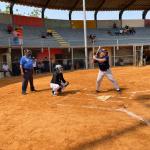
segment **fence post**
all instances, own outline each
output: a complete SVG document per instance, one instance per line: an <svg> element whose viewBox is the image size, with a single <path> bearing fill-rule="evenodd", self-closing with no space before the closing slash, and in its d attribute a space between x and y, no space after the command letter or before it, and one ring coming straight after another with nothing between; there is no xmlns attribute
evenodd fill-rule
<svg viewBox="0 0 150 150"><path fill-rule="evenodd" d="M141 50L140 53L141 51L140 56L140 66L143 66L143 44L141 47Z"/></svg>
<svg viewBox="0 0 150 150"><path fill-rule="evenodd" d="M23 46L21 44L21 55L23 56L24 55Z"/></svg>
<svg viewBox="0 0 150 150"><path fill-rule="evenodd" d="M73 48L71 48L71 52L72 58L71 56L72 61L72 65L71 69L74 70L74 52Z"/></svg>
<svg viewBox="0 0 150 150"><path fill-rule="evenodd" d="M114 68L115 66L115 54L116 56L115 51L115 45L114 48Z"/></svg>
<svg viewBox="0 0 150 150"><path fill-rule="evenodd" d="M51 74L51 59L50 48L48 46L48 50L49 62L49 70Z"/></svg>

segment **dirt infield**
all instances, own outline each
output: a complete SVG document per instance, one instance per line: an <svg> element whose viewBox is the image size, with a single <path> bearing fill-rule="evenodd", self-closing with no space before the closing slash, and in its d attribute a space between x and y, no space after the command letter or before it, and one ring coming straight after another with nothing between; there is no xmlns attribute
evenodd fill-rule
<svg viewBox="0 0 150 150"><path fill-rule="evenodd" d="M21 96L21 78L8 78L0 80L0 150L149 150L150 148L150 66L139 68L132 67L116 68L112 69L114 75L122 89L122 94L117 93L107 79L104 79L102 86L102 92L98 94L95 93L95 82L98 70L77 71L73 72L65 73L65 77L70 83L70 85L62 95L57 97L53 97L49 89L49 84L50 76L38 76L35 80L35 85L38 92L34 93L27 92L29 93L25 96ZM106 98L105 102L102 98Z"/></svg>

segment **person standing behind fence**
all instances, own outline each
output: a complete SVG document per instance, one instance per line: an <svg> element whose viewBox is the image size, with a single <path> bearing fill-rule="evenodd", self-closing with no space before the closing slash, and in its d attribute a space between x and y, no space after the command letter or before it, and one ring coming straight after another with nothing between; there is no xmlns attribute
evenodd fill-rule
<svg viewBox="0 0 150 150"><path fill-rule="evenodd" d="M22 94L24 95L26 94L26 90L28 85L28 82L30 82L30 90L32 91L36 91L34 87L33 80L33 61L31 56L32 54L31 50L27 49L26 51L25 49L25 55L23 56L22 57L20 61L20 65L21 73L23 77L22 86Z"/></svg>
<svg viewBox="0 0 150 150"><path fill-rule="evenodd" d="M9 68L8 64L7 63L3 63L2 68L3 74L4 72L4 77L6 77L6 73L9 72L11 76L12 74L12 72Z"/></svg>
<svg viewBox="0 0 150 150"><path fill-rule="evenodd" d="M118 84L114 78L110 69L109 60L108 52L104 49L99 49L97 55L95 55L93 56L94 62L95 60L98 64L100 70L99 71L96 83L96 92L100 92L100 85L103 78L105 76L112 82L114 86L117 91L118 92L120 93L121 91L118 85Z"/></svg>

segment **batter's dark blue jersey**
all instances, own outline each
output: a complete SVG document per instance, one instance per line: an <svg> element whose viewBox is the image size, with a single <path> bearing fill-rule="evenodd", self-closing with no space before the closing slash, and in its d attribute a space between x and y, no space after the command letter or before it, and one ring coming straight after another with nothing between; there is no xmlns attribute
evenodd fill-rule
<svg viewBox="0 0 150 150"><path fill-rule="evenodd" d="M106 71L110 68L109 61L109 56L105 56L100 58L101 59L105 59L107 61L103 62L98 62L99 69L102 71Z"/></svg>

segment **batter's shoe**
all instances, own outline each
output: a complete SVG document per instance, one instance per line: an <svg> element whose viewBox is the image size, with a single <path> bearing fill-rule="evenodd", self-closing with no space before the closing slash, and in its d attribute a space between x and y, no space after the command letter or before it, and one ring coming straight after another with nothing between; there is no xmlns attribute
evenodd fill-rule
<svg viewBox="0 0 150 150"><path fill-rule="evenodd" d="M121 90L119 89L117 89L117 91L120 95L121 94Z"/></svg>
<svg viewBox="0 0 150 150"><path fill-rule="evenodd" d="M100 93L100 91L98 90L96 90L96 93Z"/></svg>

